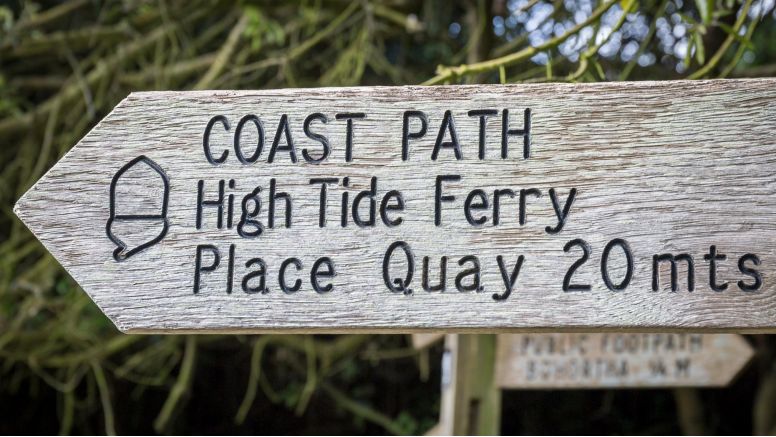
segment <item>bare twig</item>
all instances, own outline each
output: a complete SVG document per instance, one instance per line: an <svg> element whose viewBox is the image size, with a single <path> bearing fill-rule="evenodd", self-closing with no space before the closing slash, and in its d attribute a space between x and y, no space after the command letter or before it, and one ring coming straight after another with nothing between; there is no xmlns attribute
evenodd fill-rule
<svg viewBox="0 0 776 437"><path fill-rule="evenodd" d="M705 77L720 61L724 55L736 39L741 28L746 20L749 10L752 4L752 0L746 0L743 7L739 12L739 15L733 27L731 32L710 60L706 64L696 71L688 76L688 79L699 79Z"/></svg>
<svg viewBox="0 0 776 437"><path fill-rule="evenodd" d="M245 395L241 404L235 417L235 424L243 424L255 399L261 375L261 361L265 347L270 339L270 336L263 336L254 342L253 351L251 357L251 369Z"/></svg>
<svg viewBox="0 0 776 437"><path fill-rule="evenodd" d="M719 75L719 78L724 78L730 75L730 74L736 67L740 61L744 54L748 48L745 43L740 43L737 50L732 59ZM747 29L746 33L743 38L747 41L751 41L752 36L757 26L760 21L760 14L751 20Z"/></svg>
<svg viewBox="0 0 776 437"><path fill-rule="evenodd" d="M305 340L306 357L307 369L306 382L300 395L296 408L296 412L297 416L301 416L305 411L311 397L314 392L317 385L318 379L316 363L316 353L313 336L308 335Z"/></svg>
<svg viewBox="0 0 776 437"><path fill-rule="evenodd" d="M623 69L618 78L618 80L623 81L627 80L637 63L640 56L644 53L654 37L657 27L657 19L665 14L666 8L669 0L662 0L660 5L659 5L656 13L652 19L650 24L649 31L642 41L636 53Z"/></svg>
<svg viewBox="0 0 776 437"><path fill-rule="evenodd" d="M154 429L158 432L162 432L166 427L174 411L183 395L185 394L189 387L193 377L197 346L196 337L190 336L186 338L185 350L178 378L154 423Z"/></svg>
<svg viewBox="0 0 776 437"><path fill-rule="evenodd" d="M605 38L602 38L600 42L591 46L580 55L580 62L577 70L568 76L567 80L571 81L575 81L578 79L587 71L589 63L589 59L597 53L603 45L607 43L613 34L621 28L627 16L636 5L636 1L628 2L627 9L623 9L618 20L615 24L609 31Z"/></svg>
<svg viewBox="0 0 776 437"><path fill-rule="evenodd" d="M248 19L248 15L243 15L238 21L230 33L226 41L216 57L213 63L206 73L194 87L194 89L203 89L208 88L215 78L219 76L225 68L230 58L233 54L244 32L247 25Z"/></svg>
<svg viewBox="0 0 776 437"><path fill-rule="evenodd" d="M105 375L101 366L97 361L93 360L91 363L99 393L101 402L104 419L105 431L107 435L116 435L113 410L110 397L110 393Z"/></svg>
<svg viewBox="0 0 776 437"><path fill-rule="evenodd" d="M342 392L326 382L322 382L320 386L338 405L356 415L361 417L382 427L391 434L398 435L407 435L410 431L405 429L390 418L372 408L351 399Z"/></svg>
<svg viewBox="0 0 776 437"><path fill-rule="evenodd" d="M43 12L34 15L27 19L21 20L14 29L14 31L19 32L28 29L42 27L66 15L71 13L89 3L89 0L71 0L51 8Z"/></svg>
<svg viewBox="0 0 776 437"><path fill-rule="evenodd" d="M456 67L441 66L437 68L437 75L425 82L424 85L433 85L456 79L467 75L480 73L495 70L503 66L509 66L530 58L536 54L555 47L563 42L567 39L595 21L614 4L618 3L618 0L608 0L601 5L583 22L576 25L563 34L549 40L537 46L533 46L527 47L515 53L491 60L471 64L467 64Z"/></svg>

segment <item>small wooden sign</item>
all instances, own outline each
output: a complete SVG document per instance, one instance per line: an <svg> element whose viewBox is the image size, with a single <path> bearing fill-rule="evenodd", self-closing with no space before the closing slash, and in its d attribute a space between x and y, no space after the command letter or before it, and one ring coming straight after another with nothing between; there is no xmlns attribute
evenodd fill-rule
<svg viewBox="0 0 776 437"><path fill-rule="evenodd" d="M18 201L15 212L123 332L201 331L246 332L290 330L322 332L452 330L456 331L716 329L758 332L775 330L776 319L776 79L750 80L430 87L380 87L254 91L149 92L132 93Z"/></svg>
<svg viewBox="0 0 776 437"><path fill-rule="evenodd" d="M661 334L606 333L576 334L511 334L499 335L497 341L496 382L501 388L525 389L604 388L695 386L726 386L753 357L753 349L742 336L735 334Z"/></svg>

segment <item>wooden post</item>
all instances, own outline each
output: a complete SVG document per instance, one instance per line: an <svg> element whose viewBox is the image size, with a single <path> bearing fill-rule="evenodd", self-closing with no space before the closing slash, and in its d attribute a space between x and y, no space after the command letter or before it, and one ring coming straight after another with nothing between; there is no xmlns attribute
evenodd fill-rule
<svg viewBox="0 0 776 437"><path fill-rule="evenodd" d="M678 388L673 390L677 411L679 425L683 435L709 435L704 418L702 401L697 389L691 388Z"/></svg>
<svg viewBox="0 0 776 437"><path fill-rule="evenodd" d="M498 435L500 430L501 410L501 393L495 382L496 335L461 335L453 334L445 336L445 350L442 363L442 396L440 410L440 424L432 430L441 435Z"/></svg>

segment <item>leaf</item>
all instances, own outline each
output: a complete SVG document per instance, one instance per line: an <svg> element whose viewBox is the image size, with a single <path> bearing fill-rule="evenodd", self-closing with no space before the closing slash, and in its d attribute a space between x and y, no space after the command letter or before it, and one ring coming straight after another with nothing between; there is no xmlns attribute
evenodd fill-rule
<svg viewBox="0 0 776 437"><path fill-rule="evenodd" d="M599 76L600 80L606 80L606 76L602 66L600 64L594 57L591 61L594 66L596 71Z"/></svg>
<svg viewBox="0 0 776 437"><path fill-rule="evenodd" d="M710 23L714 13L714 0L695 0L696 5L698 9L701 20L705 25Z"/></svg>
<svg viewBox="0 0 776 437"><path fill-rule="evenodd" d="M548 79L552 79L553 75L552 64L552 59L550 54L548 54L548 59L546 64L545 65L546 78Z"/></svg>
<svg viewBox="0 0 776 437"><path fill-rule="evenodd" d="M0 28L3 32L7 32L11 30L13 26L14 22L14 15L11 9L7 6L0 6Z"/></svg>
<svg viewBox="0 0 776 437"><path fill-rule="evenodd" d="M684 22L692 26L699 26L702 25L698 23L694 18L689 15L680 12L676 12L681 18Z"/></svg>
<svg viewBox="0 0 776 437"><path fill-rule="evenodd" d="M631 11L633 7L637 2L636 0L620 0L620 6L622 10L626 13L630 12Z"/></svg>
<svg viewBox="0 0 776 437"><path fill-rule="evenodd" d="M734 28L729 25L719 22L721 23L717 23L718 27L725 31L729 35L733 36L738 42L742 44L749 49L754 51L754 46L752 42L744 36L740 35Z"/></svg>
<svg viewBox="0 0 776 437"><path fill-rule="evenodd" d="M705 50L702 37L700 32L693 32L693 38L695 45L696 51L695 55L699 65L705 65Z"/></svg>
<svg viewBox="0 0 776 437"><path fill-rule="evenodd" d="M731 15L735 11L728 9L723 9L719 10L716 10L713 15L713 19L715 20Z"/></svg>
<svg viewBox="0 0 776 437"><path fill-rule="evenodd" d="M694 39L690 39L687 44L686 51L684 56L683 63L688 69L691 63L692 51L695 41Z"/></svg>
<svg viewBox="0 0 776 437"><path fill-rule="evenodd" d="M717 26L727 33L730 34L734 34L735 36L735 32L733 28L729 25L725 23L721 22L717 23Z"/></svg>

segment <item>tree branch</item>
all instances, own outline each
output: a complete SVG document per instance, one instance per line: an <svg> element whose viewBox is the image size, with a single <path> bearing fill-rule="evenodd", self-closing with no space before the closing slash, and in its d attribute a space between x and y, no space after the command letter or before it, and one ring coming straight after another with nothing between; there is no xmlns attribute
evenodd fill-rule
<svg viewBox="0 0 776 437"><path fill-rule="evenodd" d="M733 32L728 35L728 36L708 63L687 77L690 79L699 79L704 77L716 66L732 44L738 37L738 33L746 20L749 10L752 4L752 0L746 0L746 1L733 27Z"/></svg>
<svg viewBox="0 0 776 437"><path fill-rule="evenodd" d="M512 54L486 61L470 64L461 65L457 67L441 66L437 68L437 75L422 84L424 85L433 85L452 80L463 76L491 71L504 67L510 66L529 58L540 52L553 48L562 43L567 39L600 18L610 7L618 2L618 0L608 0L600 6L583 22L576 25L565 33L549 40L537 46L530 46Z"/></svg>

